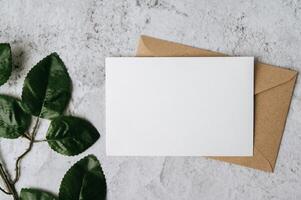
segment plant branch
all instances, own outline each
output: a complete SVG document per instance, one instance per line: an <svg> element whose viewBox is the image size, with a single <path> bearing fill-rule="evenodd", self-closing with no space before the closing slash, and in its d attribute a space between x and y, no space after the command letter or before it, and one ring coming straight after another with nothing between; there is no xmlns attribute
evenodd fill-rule
<svg viewBox="0 0 301 200"><path fill-rule="evenodd" d="M23 158L30 152L32 148L34 143L34 139L36 135L36 131L39 123L39 116L36 121L32 132L30 136L30 142L28 147L24 153L22 154L17 158L15 167L16 173L15 179L13 181L14 185L19 180L20 176L20 164Z"/></svg>
<svg viewBox="0 0 301 200"><path fill-rule="evenodd" d="M0 175L1 177L4 181L8 190L10 191L8 192L1 188L1 191L4 192L4 193L9 195L13 195L14 200L19 200L18 194L17 194L14 183L10 181L10 180L1 163L0 164Z"/></svg>
<svg viewBox="0 0 301 200"><path fill-rule="evenodd" d="M23 137L26 139L31 140L31 138L29 134L28 133L24 133Z"/></svg>
<svg viewBox="0 0 301 200"><path fill-rule="evenodd" d="M0 175L2 179L3 180L4 180L6 186L7 186L7 182L8 182L6 173L5 172L1 163L0 164ZM0 186L0 190L4 193L8 195L11 195L12 193L8 191L8 192L4 189L1 187Z"/></svg>
<svg viewBox="0 0 301 200"><path fill-rule="evenodd" d="M34 144L35 143L47 142L49 140L45 139L41 139L39 140L33 140ZM30 141L32 140L30 136L28 135L26 136L24 136L24 138Z"/></svg>
<svg viewBox="0 0 301 200"><path fill-rule="evenodd" d="M11 180L8 175L4 169L3 165L0 162L0 175L1 177L4 181L8 191L7 191L1 187L0 186L0 191L8 195L12 195L14 199L15 200L19 200L19 198L16 190L15 187L16 181L17 183L20 177L20 164L22 160L31 150L35 141L36 132L38 127L39 121L39 117L38 117L35 123L32 131L30 135L29 134L25 134L24 137L30 141L29 145L25 152L18 157L16 161L16 166L15 171L16 169L16 175L14 180Z"/></svg>
<svg viewBox="0 0 301 200"><path fill-rule="evenodd" d="M4 189L1 187L0 186L0 191L1 191L6 194L9 195L13 194L9 192L8 192Z"/></svg>

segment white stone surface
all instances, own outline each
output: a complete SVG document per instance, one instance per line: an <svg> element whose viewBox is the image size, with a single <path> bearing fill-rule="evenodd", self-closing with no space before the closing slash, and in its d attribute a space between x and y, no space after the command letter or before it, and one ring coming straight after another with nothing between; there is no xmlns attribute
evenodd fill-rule
<svg viewBox="0 0 301 200"><path fill-rule="evenodd" d="M101 162L107 178L108 190L108 200L142 200L159 199L163 200L234 199L269 199L274 200L301 199L301 102L300 79L298 80L281 147L275 173L267 173L203 158L189 157L132 158L124 157L106 157L104 145L105 138L104 127L104 57L109 56L134 56L137 42L140 34L145 34L234 55L246 55L255 56L261 61L294 69L301 71L301 2L297 0L263 0L257 1L201 0L77 0L0 0L0 42L11 42L16 68L8 83L0 88L0 92L17 96L21 94L22 83L26 74L33 64L54 50L59 53L67 66L72 78L74 88L72 100L67 112L86 117L94 123L101 133L101 139L87 152L75 157L64 157L50 150L46 144L37 144L22 164L22 177L18 185L18 189L25 187L41 188L57 193L60 181L66 170L77 160L89 153L96 153ZM14 160L26 145L26 140L12 141L0 139L0 154L1 160L5 159L7 166L12 174ZM38 136L43 139L46 126L42 126ZM0 200L9 200L12 198L0 193Z"/></svg>

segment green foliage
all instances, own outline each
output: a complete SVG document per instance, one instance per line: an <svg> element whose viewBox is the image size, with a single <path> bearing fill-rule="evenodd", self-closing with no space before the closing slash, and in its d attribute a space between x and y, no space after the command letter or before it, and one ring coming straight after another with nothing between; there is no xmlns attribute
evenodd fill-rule
<svg viewBox="0 0 301 200"><path fill-rule="evenodd" d="M4 95L0 95L0 137L13 139L22 136L30 140L30 144L28 148L16 161L16 177L14 180L10 179L0 162L0 174L9 190L7 191L0 186L1 191L13 195L15 200L19 200L18 194L15 189L15 184L19 180L20 168L20 163L26 154L31 150L34 143L40 117L41 118L52 120L48 129L46 138L49 145L52 149L61 154L71 156L79 154L83 152L95 143L99 139L100 135L96 128L89 122L83 119L72 116L64 116L63 113L66 108L71 96L71 80L67 70L63 62L55 52L46 57L33 67L27 75L23 84L22 101L12 97ZM62 180L58 198L51 194L37 189L21 189L20 200L105 200L106 195L106 181L102 170L100 164L95 156L89 155L81 160L71 167ZM0 85L4 84L8 79L12 70L12 58L10 44L0 44ZM36 123L31 133L26 133L31 124L32 115L37 117Z"/></svg>
<svg viewBox="0 0 301 200"><path fill-rule="evenodd" d="M58 153L70 156L75 155L81 153L91 146L97 141L100 136L96 128L89 122L85 120L76 117L68 116L62 116L52 120L46 136L49 146Z"/></svg>
<svg viewBox="0 0 301 200"><path fill-rule="evenodd" d="M22 189L21 192L20 196L20 200L58 200L58 198L51 194L50 193L35 189L29 189L25 188L27 189Z"/></svg>
<svg viewBox="0 0 301 200"><path fill-rule="evenodd" d="M22 110L20 105L20 101L12 97L3 95L0 95L0 137L2 137L12 139L17 138L22 135L23 135L25 131L29 128L31 121L31 116L26 113Z"/></svg>
<svg viewBox="0 0 301 200"><path fill-rule="evenodd" d="M73 165L67 172L64 176L61 182L58 198L51 194L40 190L34 189L21 189L21 200L106 200L106 181L100 163L94 155L88 155Z"/></svg>
<svg viewBox="0 0 301 200"><path fill-rule="evenodd" d="M0 86L7 82L11 74L12 70L12 58L11 49L10 45L6 43L2 43L1 45L0 43Z"/></svg>
<svg viewBox="0 0 301 200"><path fill-rule="evenodd" d="M99 162L95 156L89 155L81 160L71 167L65 175L61 183L59 194L59 200L105 200L106 194L106 184L105 177L102 170Z"/></svg>
<svg viewBox="0 0 301 200"><path fill-rule="evenodd" d="M63 62L56 53L53 53L48 56L42 60L36 65L30 71L25 79L23 88L22 95L23 108L29 113L35 116L43 118L51 119L60 116L64 111L70 99L71 95L71 80L68 73L66 68Z"/></svg>

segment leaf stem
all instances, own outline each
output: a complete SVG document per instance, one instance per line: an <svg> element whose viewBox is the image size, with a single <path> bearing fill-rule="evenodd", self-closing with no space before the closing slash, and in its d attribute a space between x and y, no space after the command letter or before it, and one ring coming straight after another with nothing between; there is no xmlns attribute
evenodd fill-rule
<svg viewBox="0 0 301 200"><path fill-rule="evenodd" d="M15 185L18 181L20 177L21 172L20 171L20 164L22 160L31 150L35 141L36 132L39 124L39 120L40 118L38 117L35 122L33 129L30 135L29 134L25 134L24 137L29 140L30 140L29 146L28 147L23 154L22 154L17 158L15 167L16 173L15 179L13 180L10 179L3 166L1 162L0 163L0 175L2 179L3 179L8 191L7 191L1 187L0 186L0 191L8 195L12 195L14 199L15 200L19 200L19 198L17 192L15 188Z"/></svg>
<svg viewBox="0 0 301 200"><path fill-rule="evenodd" d="M1 177L4 181L8 190L10 191L8 192L1 188L1 191L5 193L5 194L12 195L14 199L15 200L19 200L19 198L15 188L15 185L9 178L3 167L3 166L0 162L0 175Z"/></svg>
<svg viewBox="0 0 301 200"><path fill-rule="evenodd" d="M28 133L24 133L23 137L26 139L31 140L31 138L29 134Z"/></svg>
<svg viewBox="0 0 301 200"><path fill-rule="evenodd" d="M8 195L11 195L11 193L6 191L6 190L1 187L0 186L0 190L4 193Z"/></svg>
<svg viewBox="0 0 301 200"><path fill-rule="evenodd" d="M39 118L40 120L39 116L36 120L35 124L33 128L33 130L30 136L30 142L28 147L25 152L18 157L16 161L15 169L16 173L15 179L13 181L14 185L19 180L21 172L20 171L20 164L22 160L31 150L33 146L35 140L34 139L36 135L36 131L39 123Z"/></svg>
<svg viewBox="0 0 301 200"><path fill-rule="evenodd" d="M7 185L8 180L7 182L7 176L5 172L1 163L0 164L0 175L1 177L4 181L7 187ZM12 194L9 190L8 192L4 189L1 187L0 186L0 190L6 194L11 195Z"/></svg>

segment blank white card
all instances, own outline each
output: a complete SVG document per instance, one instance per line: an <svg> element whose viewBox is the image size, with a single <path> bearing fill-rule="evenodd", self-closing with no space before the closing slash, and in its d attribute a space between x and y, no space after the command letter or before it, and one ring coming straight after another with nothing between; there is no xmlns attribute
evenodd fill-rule
<svg viewBox="0 0 301 200"><path fill-rule="evenodd" d="M254 57L172 57L150 58L106 58L106 147L107 155L116 156L253 156L253 113Z"/></svg>

